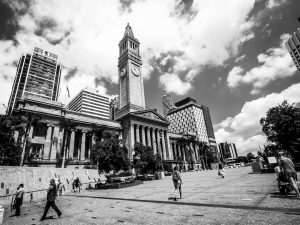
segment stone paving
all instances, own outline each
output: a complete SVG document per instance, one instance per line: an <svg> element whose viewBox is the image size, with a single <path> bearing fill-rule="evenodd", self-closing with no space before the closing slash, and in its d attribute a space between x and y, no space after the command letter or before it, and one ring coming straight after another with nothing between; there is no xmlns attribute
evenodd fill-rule
<svg viewBox="0 0 300 225"><path fill-rule="evenodd" d="M168 199L173 197L173 185L170 176L163 180L147 181L140 185L122 189L106 190L87 190L77 194L68 194L60 198L56 203L63 213L62 219L57 219L55 212L51 209L48 214L48 219L43 222L39 222L46 201L23 204L21 217L10 217L10 211L6 206L4 224L74 224L187 224L299 224L300 218L300 200L296 199L293 192L287 196L281 196L278 191L277 183L275 174L252 174L250 166L243 168L237 168L227 169L225 178L217 177L217 170L182 173L183 185L183 198L176 201Z"/></svg>

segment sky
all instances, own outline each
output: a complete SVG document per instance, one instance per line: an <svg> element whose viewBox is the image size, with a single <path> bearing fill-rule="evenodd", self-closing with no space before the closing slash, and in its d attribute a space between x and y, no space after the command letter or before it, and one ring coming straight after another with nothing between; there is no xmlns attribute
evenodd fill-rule
<svg viewBox="0 0 300 225"><path fill-rule="evenodd" d="M300 26L299 17L300 0L150 0L25 0L0 0L0 94L1 98L0 113L4 113L10 95L18 61L23 53L32 52L35 46L56 54L63 65L60 94L60 101L66 103L84 87L90 87L98 89L100 93L111 96L118 95L118 43L122 39L127 23L131 26L135 37L140 41L140 52L143 62L142 72L144 79L146 106L152 108L157 108L159 113L162 113L161 95L171 94L175 102L187 97L192 97L199 103L209 107L217 142L235 142L239 155L244 155L249 152L256 152L266 144L266 138L262 131L259 121L265 116L268 109L277 105L286 100L290 103L300 103L300 75L292 61L284 44L288 37ZM71 98L67 98L67 85L70 91Z"/></svg>

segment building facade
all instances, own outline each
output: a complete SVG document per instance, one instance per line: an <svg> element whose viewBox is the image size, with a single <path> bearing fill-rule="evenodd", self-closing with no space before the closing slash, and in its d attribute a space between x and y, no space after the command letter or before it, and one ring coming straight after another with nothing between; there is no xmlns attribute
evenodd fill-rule
<svg viewBox="0 0 300 225"><path fill-rule="evenodd" d="M128 149L128 158L133 158L135 144L139 143L152 147L154 154L158 154L162 157L165 169L171 170L175 163L183 169L194 168L201 164L201 155L199 147L194 144L181 145L179 141L185 134L197 136L197 140L213 145L214 135L208 108L197 104L196 100L187 98L174 104L167 98L169 110L166 118L161 115L154 109L147 108L145 102L142 68L142 60L139 49L140 43L134 36L131 28L128 23L123 37L119 44L118 70L119 74L119 96L110 102L108 98L100 95L94 90L87 88L83 89L66 107L57 100L61 67L58 72L59 76L57 87L53 86L52 95L40 94L38 82L30 86L37 92L23 90L13 104L12 110L16 115L31 114L39 117L39 123L31 127L28 137L31 143L26 158L29 164L31 158L35 157L41 166L55 166L63 159L67 162L66 165L73 167L88 167L92 165L89 159L92 146L95 142L94 135L95 128L99 127L119 133L120 142ZM27 68L18 67L17 74L13 88L13 92L20 77L21 71L29 71L31 60L30 56L26 61L26 57L21 59L20 64L27 62ZM25 138L16 132L15 139L19 141ZM42 91L45 86L41 86Z"/></svg>
<svg viewBox="0 0 300 225"><path fill-rule="evenodd" d="M207 131L203 112L201 106L197 104L196 100L189 97L175 103L176 108L172 109L168 114L167 117L170 122L169 132L179 134L192 134L196 136L198 140L204 142L209 143L208 135Z"/></svg>
<svg viewBox="0 0 300 225"><path fill-rule="evenodd" d="M226 143L219 143L219 150L220 156L222 160L225 160L229 158L237 158L238 156L236 147L234 143L230 143L224 142Z"/></svg>
<svg viewBox="0 0 300 225"><path fill-rule="evenodd" d="M298 70L300 70L300 28L298 28L296 32L293 33L285 44L294 62L294 63Z"/></svg>
<svg viewBox="0 0 300 225"><path fill-rule="evenodd" d="M109 97L102 95L99 94L97 90L90 88L87 87L82 90L69 102L67 106L67 110L69 110L79 112L85 115L93 116L98 118L105 119L110 119L110 101Z"/></svg>
<svg viewBox="0 0 300 225"><path fill-rule="evenodd" d="M61 76L62 65L58 61L58 56L45 50L35 47L32 53L27 53L21 57L18 63L16 75L14 81L10 98L8 103L7 114L11 114L14 108L18 108L17 104L18 100L22 95L27 94L35 95L46 99L51 100L57 101L59 93L59 89Z"/></svg>

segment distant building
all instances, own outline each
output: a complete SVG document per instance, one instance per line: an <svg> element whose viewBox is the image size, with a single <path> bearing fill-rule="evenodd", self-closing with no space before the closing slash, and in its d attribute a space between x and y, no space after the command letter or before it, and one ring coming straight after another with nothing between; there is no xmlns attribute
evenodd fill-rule
<svg viewBox="0 0 300 225"><path fill-rule="evenodd" d="M209 141L210 146L215 146L216 150L217 148L214 132L211 118L210 114L209 109L207 106L201 105L202 110L203 114L206 127L206 129Z"/></svg>
<svg viewBox="0 0 300 225"><path fill-rule="evenodd" d="M108 119L110 118L110 114L109 97L101 95L97 92L99 91L97 90L87 87L82 90L68 103L67 108L69 110L79 112L86 115L97 117L103 119Z"/></svg>
<svg viewBox="0 0 300 225"><path fill-rule="evenodd" d="M163 95L162 97L163 111L164 117L167 118L167 115L170 110L174 108L174 103L171 95Z"/></svg>
<svg viewBox="0 0 300 225"><path fill-rule="evenodd" d="M235 144L234 143L230 143L224 142L226 143L219 143L218 147L219 145L220 156L224 161L224 159L233 158L237 158L238 156Z"/></svg>
<svg viewBox="0 0 300 225"><path fill-rule="evenodd" d="M35 47L32 53L23 54L18 63L17 70L8 104L7 113L10 115L14 109L18 107L17 103L20 98L24 95L32 95L40 97L50 100L57 101L58 97L62 66L58 61L58 56L54 54L40 48Z"/></svg>
<svg viewBox="0 0 300 225"><path fill-rule="evenodd" d="M294 32L285 44L296 66L299 71L300 69L300 28L298 28L296 32Z"/></svg>

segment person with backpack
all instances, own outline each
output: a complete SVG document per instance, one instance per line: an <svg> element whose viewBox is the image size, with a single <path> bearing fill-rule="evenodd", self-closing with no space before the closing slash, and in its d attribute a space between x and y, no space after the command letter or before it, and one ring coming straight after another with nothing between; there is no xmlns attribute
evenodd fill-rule
<svg viewBox="0 0 300 225"><path fill-rule="evenodd" d="M54 178L53 180L51 178L49 187L47 191L47 201L43 215L40 220L40 221L44 221L46 218L46 216L50 207L52 207L56 212L58 216L58 218L60 218L62 214L60 210L57 207L55 203L55 201L57 193L57 189Z"/></svg>
<svg viewBox="0 0 300 225"><path fill-rule="evenodd" d="M182 180L180 174L180 173L177 166L175 166L174 169L174 171L172 175L172 178L175 190L174 191L174 200L177 201L177 196L179 191L180 197L181 198L182 198L182 194L181 189Z"/></svg>

